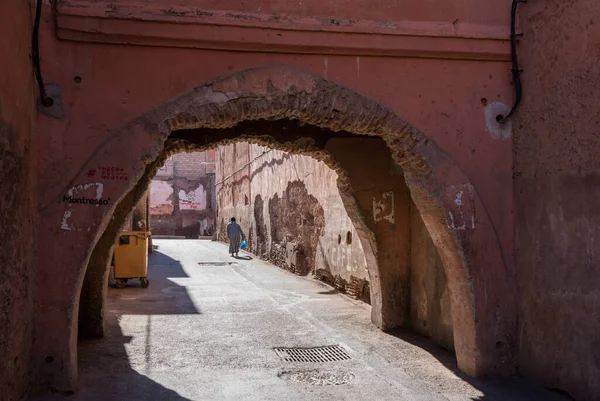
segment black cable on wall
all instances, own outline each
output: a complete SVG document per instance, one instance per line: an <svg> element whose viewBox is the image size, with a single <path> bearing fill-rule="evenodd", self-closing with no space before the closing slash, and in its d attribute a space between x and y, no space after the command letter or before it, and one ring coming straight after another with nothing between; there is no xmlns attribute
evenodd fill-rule
<svg viewBox="0 0 600 401"><path fill-rule="evenodd" d="M516 34L516 15L519 2L520 3L526 3L528 0L513 0L511 10L511 48L512 70L512 77L515 90L515 98L513 106L508 114L498 121L502 123L506 122L515 112L521 102L523 93L522 90L522 84L520 75L521 71L518 62L516 46L518 37L522 36L522 34Z"/></svg>
<svg viewBox="0 0 600 401"><path fill-rule="evenodd" d="M41 104L45 107L49 107L53 105L53 99L46 95L43 79L41 72L39 56L39 43L38 39L39 35L39 30L41 15L42 4L42 0L37 0L35 17L33 29L32 40L32 60L35 74L37 82L39 88Z"/></svg>

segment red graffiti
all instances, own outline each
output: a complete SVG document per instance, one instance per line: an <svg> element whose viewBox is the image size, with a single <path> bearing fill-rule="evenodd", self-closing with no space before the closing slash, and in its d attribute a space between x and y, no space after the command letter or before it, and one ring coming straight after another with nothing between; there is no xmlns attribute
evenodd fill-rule
<svg viewBox="0 0 600 401"><path fill-rule="evenodd" d="M200 203L182 199L181 201L180 199L180 208L183 210L198 210L201 205Z"/></svg>
<svg viewBox="0 0 600 401"><path fill-rule="evenodd" d="M96 170L94 169L90 169L88 172L88 177L90 177L90 178L95 176L96 172Z"/></svg>
<svg viewBox="0 0 600 401"><path fill-rule="evenodd" d="M121 167L109 166L111 167L99 167L98 171L99 170L101 174L101 179L110 180L128 180L128 176L125 172L125 170Z"/></svg>

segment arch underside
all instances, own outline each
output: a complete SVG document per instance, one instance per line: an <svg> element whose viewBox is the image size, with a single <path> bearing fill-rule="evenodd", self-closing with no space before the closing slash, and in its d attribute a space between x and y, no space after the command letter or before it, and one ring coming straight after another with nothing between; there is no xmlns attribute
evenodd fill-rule
<svg viewBox="0 0 600 401"><path fill-rule="evenodd" d="M472 238L464 233L457 235L448 222L448 209L453 206L444 198L444 188L449 182L466 185L469 181L455 164L423 134L381 105L344 87L308 73L286 67L260 67L216 80L194 89L158 106L114 133L96 153L100 155L112 151L136 158L130 184L120 189L114 219L109 212L98 225L101 229L88 253L86 280L94 280L105 286L108 266L107 259L116 235L128 214L143 195L156 172L170 154L182 151L198 151L241 140L290 152L309 155L325 162L339 174L338 187L348 213L356 228L366 254L373 255L368 261L374 324L383 329L387 328L386 294L382 292L375 236L357 207L350 182L341 166L323 149L318 140L308 141L288 140L270 135L241 135L231 128L244 121L292 119L326 129L333 133L375 136L382 138L390 149L391 156L402 169L413 200L419 211L442 260L450 291L456 353L459 367L471 376L512 370L512 353L496 349L496 338L486 338L487 331L498 333L506 343L511 344L514 322L510 321L510 311L498 314L491 308L484 308L479 301L477 272L469 258L480 242L490 243L489 233L482 230ZM125 136L131 137L128 143L143 142L144 146L124 148L120 141ZM76 300L83 281L84 274L80 274L79 286L73 294ZM89 289L91 296L102 296L98 287ZM504 352L505 360L500 364L499 351ZM98 156L93 156L87 164L94 165ZM478 213L478 219L489 219L486 214ZM71 319L74 325L71 329L76 331L77 319ZM490 259L498 258L498 252L490 254ZM484 327L486 323L494 326L489 330Z"/></svg>

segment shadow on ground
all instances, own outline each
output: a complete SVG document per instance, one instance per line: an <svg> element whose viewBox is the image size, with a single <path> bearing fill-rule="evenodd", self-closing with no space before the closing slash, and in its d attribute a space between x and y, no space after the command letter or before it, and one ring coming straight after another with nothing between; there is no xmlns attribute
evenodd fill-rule
<svg viewBox="0 0 600 401"><path fill-rule="evenodd" d="M199 314L200 312L192 301L185 287L178 285L170 279L189 277L183 268L180 262L157 250L148 256L148 279L155 295L149 296L150 292L142 288L139 280L135 279L129 281L124 289L116 289L111 281L107 299L108 309L114 314L123 315L162 315L185 314ZM160 291L161 297L156 297L156 291Z"/></svg>
<svg viewBox="0 0 600 401"><path fill-rule="evenodd" d="M332 289L327 291L323 291L317 292L317 294L326 295L331 295L340 294L340 293L337 289L333 288Z"/></svg>
<svg viewBox="0 0 600 401"><path fill-rule="evenodd" d="M475 401L568 401L572 400L556 393L537 386L516 376L507 377L475 378L466 375L458 369L455 354L446 349L434 343L427 338L419 334L406 329L394 329L385 332L388 334L408 343L412 344L429 353L455 374L459 378L467 382L472 386L485 395L472 400Z"/></svg>
<svg viewBox="0 0 600 401"><path fill-rule="evenodd" d="M82 340L79 345L79 362L80 376L78 392L67 400L80 401L120 401L124 400L139 401L192 401L165 387L132 368L130 362L130 357L127 353L126 346L133 338L123 334L118 323L119 317L112 315L107 325L109 332L105 338L100 340ZM55 401L55 397L47 400Z"/></svg>
<svg viewBox="0 0 600 401"><path fill-rule="evenodd" d="M147 315L145 336L147 345L145 352L141 357L145 359L149 357L149 340L152 334L151 315L194 314L201 313L194 305L185 288L174 283L170 278L183 278L188 277L179 262L160 252L155 251L149 255L149 266L148 277L154 293L153 297L133 279L125 289L109 288L105 339L83 339L79 341L78 348L79 376L78 391L73 395L66 396L57 393L31 396L29 401L121 401L125 400L136 401L192 401L165 387L132 368L131 360L141 356L128 355L126 347L133 337L124 335L119 323L125 315ZM160 290L158 298L156 288Z"/></svg>

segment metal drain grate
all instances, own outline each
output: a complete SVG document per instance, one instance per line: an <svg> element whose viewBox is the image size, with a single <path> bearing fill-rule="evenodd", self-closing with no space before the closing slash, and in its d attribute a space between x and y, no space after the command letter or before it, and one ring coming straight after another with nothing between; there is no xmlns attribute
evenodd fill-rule
<svg viewBox="0 0 600 401"><path fill-rule="evenodd" d="M293 347L291 348L274 348L275 352L285 361L290 362L327 362L347 360L351 359L351 357L344 348L338 345L329 346L306 348Z"/></svg>

